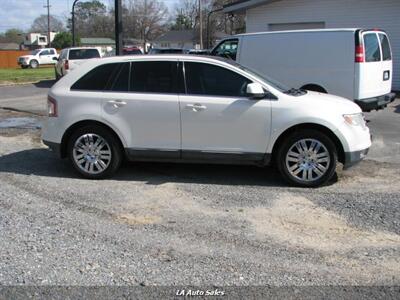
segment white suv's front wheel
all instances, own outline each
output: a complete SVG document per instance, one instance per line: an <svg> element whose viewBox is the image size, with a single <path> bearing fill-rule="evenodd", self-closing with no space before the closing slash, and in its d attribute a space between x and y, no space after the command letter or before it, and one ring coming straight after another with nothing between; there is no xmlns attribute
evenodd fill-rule
<svg viewBox="0 0 400 300"><path fill-rule="evenodd" d="M337 163L337 151L335 145L327 135L315 130L301 130L293 133L285 140L281 146L277 156L278 162L278 167L281 173L290 183L304 187L314 187L322 185L331 179L335 172Z"/></svg>
<svg viewBox="0 0 400 300"><path fill-rule="evenodd" d="M86 178L95 179L99 179L111 176L117 170L121 163L122 159L121 148L120 150L119 142L109 130L100 126L93 125L95 126L86 126L75 131L70 138L68 146L68 152L70 160L76 170Z"/></svg>

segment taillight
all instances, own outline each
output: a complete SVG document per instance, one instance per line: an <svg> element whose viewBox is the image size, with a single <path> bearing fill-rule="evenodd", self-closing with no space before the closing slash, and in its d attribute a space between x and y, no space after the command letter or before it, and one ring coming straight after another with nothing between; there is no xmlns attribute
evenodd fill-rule
<svg viewBox="0 0 400 300"><path fill-rule="evenodd" d="M357 45L355 49L355 62L360 63L364 62L364 50L363 45Z"/></svg>
<svg viewBox="0 0 400 300"><path fill-rule="evenodd" d="M53 98L50 96L48 96L48 116L51 117L56 117L58 116L57 101Z"/></svg>
<svg viewBox="0 0 400 300"><path fill-rule="evenodd" d="M69 64L68 60L65 60L64 63L64 69L67 70L69 69Z"/></svg>

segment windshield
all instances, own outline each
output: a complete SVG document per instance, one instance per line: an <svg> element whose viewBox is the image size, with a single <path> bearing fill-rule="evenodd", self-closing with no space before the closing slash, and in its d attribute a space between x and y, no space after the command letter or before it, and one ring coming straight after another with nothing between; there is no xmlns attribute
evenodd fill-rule
<svg viewBox="0 0 400 300"><path fill-rule="evenodd" d="M35 56L36 55L42 50L38 49L37 50L31 51L30 54Z"/></svg>
<svg viewBox="0 0 400 300"><path fill-rule="evenodd" d="M224 61L229 63L238 68L256 77L260 80L265 82L272 86L274 88L281 92L284 92L290 90L290 87L289 87L278 81L265 75L258 73L258 72L243 66L231 60L225 60L224 58Z"/></svg>

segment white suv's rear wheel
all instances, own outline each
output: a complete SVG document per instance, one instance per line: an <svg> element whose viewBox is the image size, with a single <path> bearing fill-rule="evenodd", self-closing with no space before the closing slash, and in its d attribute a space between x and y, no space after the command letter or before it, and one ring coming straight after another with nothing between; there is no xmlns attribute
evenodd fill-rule
<svg viewBox="0 0 400 300"><path fill-rule="evenodd" d="M114 173L118 168L122 159L121 148L120 150L119 142L109 130L100 126L86 126L75 131L72 135L69 141L68 148L69 157L75 169L86 178L97 179L108 177Z"/></svg>
<svg viewBox="0 0 400 300"><path fill-rule="evenodd" d="M302 130L294 133L287 138L283 143L278 154L278 167L281 173L289 182L299 186L308 187L313 187L321 185L330 180L335 173L337 161L337 152L334 144L329 137L318 131L312 130Z"/></svg>

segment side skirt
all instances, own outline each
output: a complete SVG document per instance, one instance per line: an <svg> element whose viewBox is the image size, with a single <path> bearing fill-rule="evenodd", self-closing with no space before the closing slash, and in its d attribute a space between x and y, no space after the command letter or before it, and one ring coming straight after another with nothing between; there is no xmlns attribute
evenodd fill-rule
<svg viewBox="0 0 400 300"><path fill-rule="evenodd" d="M144 161L165 162L188 163L217 164L251 165L266 166L270 164L271 158L271 154L267 153L241 152L222 152L204 151L182 150L147 149L127 148L125 150L128 160L133 161Z"/></svg>

